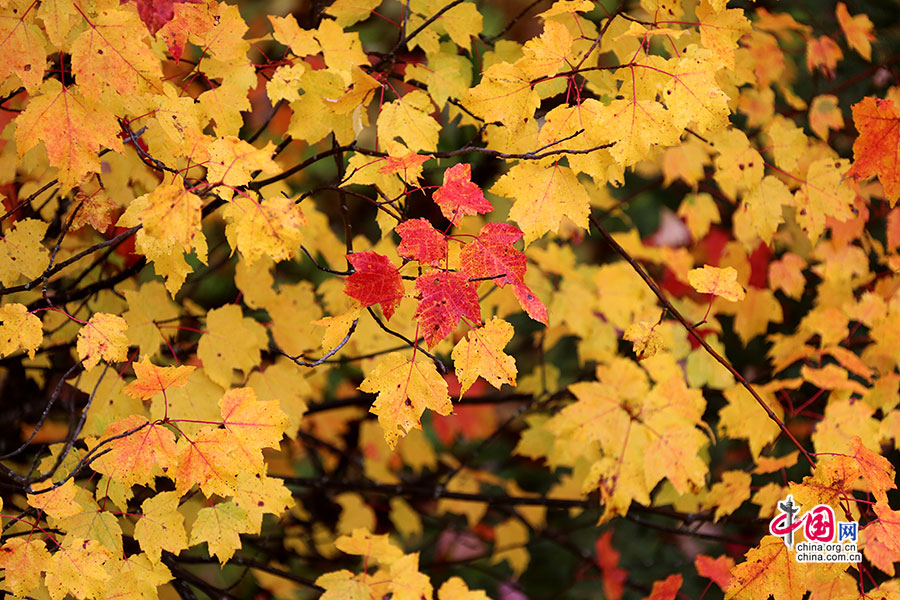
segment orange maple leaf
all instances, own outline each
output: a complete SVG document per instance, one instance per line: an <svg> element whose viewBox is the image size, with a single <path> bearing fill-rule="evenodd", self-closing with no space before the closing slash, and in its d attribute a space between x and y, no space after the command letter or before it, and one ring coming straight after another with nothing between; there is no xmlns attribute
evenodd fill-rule
<svg viewBox="0 0 900 600"><path fill-rule="evenodd" d="M196 367L190 366L166 367L160 367L152 364L147 356L141 362L132 363L137 379L123 388L123 392L132 397L147 401L157 394L171 388L184 387L187 383L187 379L194 371Z"/></svg>
<svg viewBox="0 0 900 600"><path fill-rule="evenodd" d="M854 161L850 170L844 175L859 180L877 176L884 189L885 196L893 207L900 197L900 115L893 101L867 97L852 106L853 120L859 134L853 145Z"/></svg>

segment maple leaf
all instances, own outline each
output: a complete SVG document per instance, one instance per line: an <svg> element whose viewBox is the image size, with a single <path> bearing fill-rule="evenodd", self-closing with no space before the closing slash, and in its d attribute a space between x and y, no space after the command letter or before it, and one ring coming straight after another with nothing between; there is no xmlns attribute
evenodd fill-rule
<svg viewBox="0 0 900 600"><path fill-rule="evenodd" d="M69 593L77 598L101 597L105 590L105 583L112 577L104 568L105 564L113 558L110 552L97 541L67 536L61 549L52 555L52 567L47 570L45 583L52 599L59 600Z"/></svg>
<svg viewBox="0 0 900 600"><path fill-rule="evenodd" d="M383 174L402 174L402 178L408 182L418 181L422 173L422 164L433 157L411 152L401 157L392 156L388 156L385 161L385 165L380 168L379 172Z"/></svg>
<svg viewBox="0 0 900 600"><path fill-rule="evenodd" d="M109 438L110 442L103 445L103 449L108 451L94 460L92 466L95 471L104 474L126 486L151 483L156 476L167 472L174 463L176 449L174 433L164 426L149 422L146 418L139 415L132 415L109 425L101 436L101 442ZM110 439L120 435L119 439Z"/></svg>
<svg viewBox="0 0 900 600"><path fill-rule="evenodd" d="M31 95L41 86L46 68L46 37L43 31L35 24L26 20L26 14L18 14L19 11L4 10L0 15L0 46L3 50L5 58L0 65L0 81L5 81L12 75L16 75Z"/></svg>
<svg viewBox="0 0 900 600"><path fill-rule="evenodd" d="M223 136L215 140L209 147L209 160L207 164L207 178L211 181L223 184L231 188L242 186L250 182L254 173L273 174L278 172L279 168L272 158L274 146L270 141L261 150L234 136Z"/></svg>
<svg viewBox="0 0 900 600"><path fill-rule="evenodd" d="M49 224L37 219L25 219L16 222L12 231L7 231L0 244L0 282L7 286L13 285L23 275L32 279L41 276L49 264L49 251L41 244Z"/></svg>
<svg viewBox="0 0 900 600"><path fill-rule="evenodd" d="M405 293L402 280L397 268L393 266L389 258L375 252L368 251L345 255L355 272L348 276L344 290L347 295L359 301L363 307L380 304L386 319L390 320L394 313L395 307L399 304Z"/></svg>
<svg viewBox="0 0 900 600"><path fill-rule="evenodd" d="M894 482L895 474L894 467L887 459L866 447L859 436L854 436L851 442L852 453L858 462L861 474L868 484L869 490L879 502L887 503L887 491L897 488Z"/></svg>
<svg viewBox="0 0 900 600"><path fill-rule="evenodd" d="M826 141L830 129L839 130L844 128L844 121L843 116L839 107L839 101L837 97L833 95L819 95L814 98L809 107L809 117L810 127L817 136Z"/></svg>
<svg viewBox="0 0 900 600"><path fill-rule="evenodd" d="M714 559L714 558L700 553L694 560L694 564L700 576L711 580L723 590L727 590L731 577L731 573L734 569L735 564L733 559L727 555L722 555Z"/></svg>
<svg viewBox="0 0 900 600"><path fill-rule="evenodd" d="M446 337L464 317L473 324L481 324L481 308L479 304L476 288L464 273L456 272L434 272L420 276L415 283L419 298L419 303L414 317L419 320L421 330L427 346L431 348Z"/></svg>
<svg viewBox="0 0 900 600"><path fill-rule="evenodd" d="M394 448L401 437L405 435L413 428L421 427L419 420L426 407L442 415L450 414L452 407L447 390L447 384L430 361L415 362L404 358L401 354L393 353L386 356L367 376L358 389L364 392L378 394L371 411L378 416L379 423L384 431L385 440L390 448Z"/></svg>
<svg viewBox="0 0 900 600"><path fill-rule="evenodd" d="M513 284L523 282L526 269L526 258L524 253L514 248L512 244L522 238L523 234L517 227L503 223L488 223L482 227L479 233L472 242L464 247L460 254L461 269L473 278L490 278L501 287L511 283Z"/></svg>
<svg viewBox="0 0 900 600"><path fill-rule="evenodd" d="M744 562L738 564L732 572L731 579L725 594L726 600L739 600L769 596L773 596L775 600L800 600L806 592L806 575L808 568L807 563L795 562L791 552L780 537L769 535L763 538L759 545L746 553Z"/></svg>
<svg viewBox="0 0 900 600"><path fill-rule="evenodd" d="M233 437L226 430L204 426L189 438L185 435L180 438L177 445L176 465L173 475L176 485L176 492L183 494L197 484L209 498L214 494L225 497L235 494L236 476L240 470L249 468L256 473L262 468L258 465L242 465L234 455Z"/></svg>
<svg viewBox="0 0 900 600"><path fill-rule="evenodd" d="M486 200L480 187L471 181L471 166L467 163L459 163L444 171L442 186L434 192L433 199L439 206L443 215L454 225L459 225L463 216L486 213L493 210L492 204Z"/></svg>
<svg viewBox="0 0 900 600"><path fill-rule="evenodd" d="M145 40L146 35L135 35L142 30L138 15L133 11L122 10L103 12L87 22L88 27L71 43L72 71L79 85L79 89L86 98L94 101L103 100L104 104L114 110L119 110L127 105L127 99L141 92L161 92L162 66Z"/></svg>
<svg viewBox="0 0 900 600"><path fill-rule="evenodd" d="M278 447L288 423L287 415L280 409L276 401L259 401L253 388L235 388L227 391L219 402L224 428L234 436L235 445L247 451L258 451L265 447L276 448Z"/></svg>
<svg viewBox="0 0 900 600"><path fill-rule="evenodd" d="M284 17L272 15L266 15L273 29L273 37L280 43L288 47L295 56L302 57L317 54L322 50L315 38L315 31L301 29L295 17L291 14Z"/></svg>
<svg viewBox="0 0 900 600"><path fill-rule="evenodd" d="M510 134L515 135L533 118L535 110L540 106L540 98L532 86L529 77L517 66L504 61L489 67L483 71L481 82L467 92L462 101L464 106L487 122L500 121L510 129Z"/></svg>
<svg viewBox="0 0 900 600"><path fill-rule="evenodd" d="M624 590L624 584L627 578L627 571L619 566L621 555L612 545L612 531L608 530L599 536L595 544L597 559L602 575L604 596L610 600L621 600Z"/></svg>
<svg viewBox="0 0 900 600"><path fill-rule="evenodd" d="M29 312L23 304L11 303L0 306L0 355L6 356L19 349L26 350L30 358L34 358L37 349L43 340L43 334L41 321L37 316Z"/></svg>
<svg viewBox="0 0 900 600"><path fill-rule="evenodd" d="M0 567L5 570L5 585L15 594L23 597L39 588L43 573L48 572L53 568L51 554L47 551L45 542L37 536L30 537L11 537L0 548Z"/></svg>
<svg viewBox="0 0 900 600"><path fill-rule="evenodd" d="M224 387L229 387L234 369L247 373L260 363L260 351L267 347L268 341L265 328L253 319L243 317L241 309L238 305L227 305L207 312L206 331L201 337L197 347L197 355L203 363L206 374L212 381Z"/></svg>
<svg viewBox="0 0 900 600"><path fill-rule="evenodd" d="M33 507L39 509L56 518L63 519L77 514L79 509L74 502L77 491L74 481L70 479L63 484L45 492L41 491L53 486L51 482L47 482L33 486L36 493L27 495L28 504Z"/></svg>
<svg viewBox="0 0 900 600"><path fill-rule="evenodd" d="M172 388L179 388L186 385L188 377L195 371L196 367L192 366L160 367L152 364L146 355L142 361L131 363L137 379L123 388L123 392L131 397L143 400L148 400L160 393Z"/></svg>
<svg viewBox="0 0 900 600"><path fill-rule="evenodd" d="M232 502L226 501L199 510L197 517L191 529L190 545L207 542L210 556L214 555L219 559L220 565L226 563L241 546L240 533L256 533L249 520L247 512Z"/></svg>
<svg viewBox="0 0 900 600"><path fill-rule="evenodd" d="M437 231L426 219L419 218L405 221L399 225L395 229L402 239L397 251L402 257L416 260L424 264L439 266L441 262L446 262L447 258L448 246L446 236Z"/></svg>
<svg viewBox="0 0 900 600"><path fill-rule="evenodd" d="M482 327L470 331L465 338L461 339L454 348L451 354L461 386L460 396L464 395L480 375L498 389L505 383L515 386L517 371L513 357L504 353L503 349L513 337L513 326L495 316Z"/></svg>
<svg viewBox="0 0 900 600"><path fill-rule="evenodd" d="M389 535L375 535L362 528L354 528L350 535L344 535L335 540L335 547L345 553L371 558L381 564L390 565L403 557L403 552L391 542Z"/></svg>
<svg viewBox="0 0 900 600"><path fill-rule="evenodd" d="M377 123L378 136L384 143L399 136L411 151L436 151L440 129L440 125L430 114L434 108L430 98L424 91L414 90L395 101L385 104L382 108Z"/></svg>
<svg viewBox="0 0 900 600"><path fill-rule="evenodd" d="M127 359L128 340L125 334L127 323L122 317L106 313L95 313L81 329L78 334L76 348L78 355L83 361L84 368L88 370L96 366L101 359L111 362L121 361Z"/></svg>
<svg viewBox="0 0 900 600"><path fill-rule="evenodd" d="M712 294L733 302L743 300L745 296L744 288L737 282L737 271L732 267L719 268L704 264L704 267L691 270L688 274L688 278L692 287L699 292Z"/></svg>
<svg viewBox="0 0 900 600"><path fill-rule="evenodd" d="M488 596L484 591L478 590L470 590L462 578L454 576L444 582L439 589L437 594L438 600L488 600Z"/></svg>
<svg viewBox="0 0 900 600"><path fill-rule="evenodd" d="M129 227L140 224L144 235L170 246L178 247L187 253L194 249L202 261L206 258L206 242L201 230L201 215L202 201L198 196L186 190L179 184L163 184L158 186L151 192L132 201L117 223L118 226Z"/></svg>
<svg viewBox="0 0 900 600"><path fill-rule="evenodd" d="M853 120L859 135L853 145L854 159L852 167L844 175L859 180L877 176L884 189L885 196L893 207L900 197L900 114L892 100L867 97L852 106Z"/></svg>
<svg viewBox="0 0 900 600"><path fill-rule="evenodd" d="M199 3L201 0L136 0L138 14L150 33L154 35L167 23L173 19L175 13L174 9L174 5L178 3Z"/></svg>
<svg viewBox="0 0 900 600"><path fill-rule="evenodd" d="M684 580L680 574L669 575L665 580L654 582L651 591L650 595L646 596L644 600L675 600Z"/></svg>
<svg viewBox="0 0 900 600"><path fill-rule="evenodd" d="M587 230L590 201L586 191L573 172L567 167L556 164L550 168L546 168L532 162L518 163L493 185L490 192L513 198L515 203L510 211L510 218L519 223L524 234L526 246L549 231L558 232L563 216L572 220L578 226Z"/></svg>
<svg viewBox="0 0 900 600"><path fill-rule="evenodd" d="M141 505L141 515L134 527L134 537L152 562L159 562L162 550L168 551L177 555L180 551L188 547L186 531L184 525L184 518L178 510L180 494L171 491L158 493L154 496L147 498Z"/></svg>
<svg viewBox="0 0 900 600"><path fill-rule="evenodd" d="M277 262L290 258L299 250L302 237L301 227L307 224L298 204L290 198L283 196L277 196L258 203L249 198L239 196L234 198L224 211L224 215L228 222L226 226L226 235L232 248L240 250L249 267L265 254Z"/></svg>
<svg viewBox="0 0 900 600"><path fill-rule="evenodd" d="M656 332L656 325L647 321L640 321L642 322L632 324L625 331L623 335L623 339L633 342L634 346L634 351L640 360L654 356L660 349L663 342L658 332Z"/></svg>

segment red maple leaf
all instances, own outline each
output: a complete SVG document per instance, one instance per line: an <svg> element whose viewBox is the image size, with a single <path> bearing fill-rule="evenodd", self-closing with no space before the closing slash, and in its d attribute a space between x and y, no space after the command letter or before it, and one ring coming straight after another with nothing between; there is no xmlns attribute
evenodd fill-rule
<svg viewBox="0 0 900 600"><path fill-rule="evenodd" d="M420 297L419 303L415 316L420 322L422 334L428 347L431 348L447 336L456 326L461 318L465 317L474 324L480 324L481 320L479 303L476 288L462 272L433 272L418 277L415 285Z"/></svg>
<svg viewBox="0 0 900 600"><path fill-rule="evenodd" d="M513 292L522 309L533 319L546 325L548 325L546 306L543 303L532 291L527 285L521 282L517 282L513 288Z"/></svg>
<svg viewBox="0 0 900 600"><path fill-rule="evenodd" d="M535 320L547 325L547 308L523 281L527 266L525 254L511 246L523 236L523 232L513 225L502 223L488 223L481 230L475 240L466 246L461 253L461 269L471 278L497 277L493 280L498 286L503 287L508 284L513 284L513 292L524 311Z"/></svg>
<svg viewBox="0 0 900 600"><path fill-rule="evenodd" d="M385 316L389 321L404 294L404 290L401 277L397 269L386 256L369 251L345 255L355 270L347 279L344 293L360 301L364 307L380 303Z"/></svg>
<svg viewBox="0 0 900 600"><path fill-rule="evenodd" d="M523 237L523 232L516 227L505 223L488 223L480 230L479 234L471 243L464 247L461 253L461 269L472 278L497 277L494 281L501 287L509 283L522 282L526 269L526 258L524 253L515 248L511 245Z"/></svg>
<svg viewBox="0 0 900 600"><path fill-rule="evenodd" d="M401 242L398 248L398 252L402 257L416 260L421 263L437 266L446 259L448 248L446 237L432 226L426 219L420 218L406 221L394 228L401 238Z"/></svg>
<svg viewBox="0 0 900 600"><path fill-rule="evenodd" d="M470 165L466 163L460 163L446 170L444 174L443 185L433 193L434 200L440 207L442 214L456 226L463 216L479 213L483 214L493 210L493 206L484 196L480 187L471 181L471 172Z"/></svg>
<svg viewBox="0 0 900 600"><path fill-rule="evenodd" d="M135 0L137 5L137 9L140 19L144 22L151 34L155 35L163 26L174 18L174 4L179 3L199 3L199 0Z"/></svg>
<svg viewBox="0 0 900 600"><path fill-rule="evenodd" d="M859 134L853 145L854 163L845 176L860 180L877 175L884 189L885 195L892 207L900 197L900 115L893 101L867 97L852 106L853 120Z"/></svg>

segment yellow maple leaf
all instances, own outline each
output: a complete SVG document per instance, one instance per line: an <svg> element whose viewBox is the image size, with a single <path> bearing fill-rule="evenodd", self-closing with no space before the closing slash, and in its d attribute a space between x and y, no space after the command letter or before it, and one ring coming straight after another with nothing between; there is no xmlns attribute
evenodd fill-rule
<svg viewBox="0 0 900 600"><path fill-rule="evenodd" d="M688 272L688 279L691 286L700 293L709 293L726 299L732 302L736 302L745 298L744 288L737 282L737 271L732 267L719 268L705 265L701 268L693 269Z"/></svg>
<svg viewBox="0 0 900 600"><path fill-rule="evenodd" d="M371 411L378 416L379 423L383 428L386 442L392 450L400 439L413 428L421 428L420 418L426 407L442 415L450 414L452 407L447 390L447 385L432 362L420 360L416 362L406 359L402 354L393 353L386 356L367 376L358 389L365 392L378 394Z"/></svg>
<svg viewBox="0 0 900 600"><path fill-rule="evenodd" d="M233 556L235 551L241 547L240 533L258 533L249 521L247 512L229 500L212 506L200 509L192 526L189 545L193 545L206 542L211 556L215 555L223 565Z"/></svg>
<svg viewBox="0 0 900 600"><path fill-rule="evenodd" d="M807 172L805 182L795 194L795 201L797 208L797 220L812 242L816 243L824 231L826 218L830 217L838 221L846 221L853 218L854 201L856 196L848 181L843 176L850 167L850 159L841 159L821 158L811 163Z"/></svg>
<svg viewBox="0 0 900 600"><path fill-rule="evenodd" d="M415 90L394 101L386 104L382 108L377 121L378 138L384 143L399 136L411 151L436 151L441 126L431 115L434 107L428 94L420 90Z"/></svg>
<svg viewBox="0 0 900 600"><path fill-rule="evenodd" d="M718 427L721 434L734 439L747 439L752 455L758 459L762 450L779 436L781 431L777 424L770 419L761 417L762 409L752 395L742 386L738 385L724 390L724 397L729 403L720 410ZM756 388L767 405L780 420L784 418L783 408L774 395Z"/></svg>
<svg viewBox="0 0 900 600"><path fill-rule="evenodd" d="M162 329L157 324L176 320L179 316L178 306L171 299L168 295L163 284L158 281L148 281L135 290L125 290L123 294L128 304L128 310L122 314L128 325L127 334L129 346L139 346L139 354L143 356L153 356L158 353L161 343L172 338L177 330Z"/></svg>
<svg viewBox="0 0 900 600"><path fill-rule="evenodd" d="M133 200L117 222L119 227L132 227L139 224L143 226L139 236L152 238L167 246L187 252L195 251L201 261L205 262L207 251L206 239L201 230L201 215L202 201L199 197L187 190L180 184L163 184L156 187L152 191Z"/></svg>
<svg viewBox="0 0 900 600"><path fill-rule="evenodd" d="M275 146L269 141L264 148L257 148L249 143L234 136L225 136L216 139L209 147L209 160L207 164L207 179L211 182L220 183L230 188L244 185L251 181L252 174L257 171L270 175L279 172L280 168L271 157Z"/></svg>
<svg viewBox="0 0 900 600"><path fill-rule="evenodd" d="M744 11L740 9L728 9L721 11L715 10L708 1L704 0L696 9L696 15L699 20L700 38L703 45L713 51L718 61L725 67L733 70L735 66L735 51L742 35L750 31L751 27L750 21L744 16Z"/></svg>
<svg viewBox="0 0 900 600"><path fill-rule="evenodd" d="M291 258L299 250L302 237L301 228L307 224L299 206L293 199L283 196L277 196L261 202L257 202L248 197L239 196L234 198L223 213L228 222L226 226L226 235L232 248L239 249L249 267L265 253L277 262Z"/></svg>
<svg viewBox="0 0 900 600"><path fill-rule="evenodd" d="M109 148L117 152L123 152L122 140L117 136L119 129L114 116L108 109L83 97L78 86L74 85L64 88L58 79L49 79L41 87L39 94L31 98L25 110L17 117L15 135L17 152L20 159L29 150L40 142L44 142L50 165L58 168L60 184L65 191L75 186L89 173L100 173L101 165L97 155L103 148Z"/></svg>
<svg viewBox="0 0 900 600"><path fill-rule="evenodd" d="M40 277L49 264L50 257L49 252L41 243L49 224L39 219L25 219L16 222L12 230L8 230L0 243L0 282L7 286L15 284L22 275L30 279L34 279Z"/></svg>
<svg viewBox="0 0 900 600"><path fill-rule="evenodd" d="M812 99L809 110L809 119L810 127L817 136L824 141L828 141L829 130L841 130L844 126L844 121L842 113L840 109L839 100L835 95L819 95Z"/></svg>
<svg viewBox="0 0 900 600"><path fill-rule="evenodd" d="M24 305L17 303L11 303L0 306L0 356L6 356L19 349L27 351L30 358L34 358L36 351L43 339L43 334L41 320L35 315L29 312Z"/></svg>
<svg viewBox="0 0 900 600"><path fill-rule="evenodd" d="M149 400L157 394L162 393L169 389L186 386L188 377L193 373L196 367L186 365L174 367L160 367L152 364L146 355L140 362L131 363L137 378L122 389L124 393L134 398L138 398L142 400Z"/></svg>
<svg viewBox="0 0 900 600"><path fill-rule="evenodd" d="M317 54L322 50L315 38L315 31L300 28L295 16L290 14L284 17L272 15L267 15L273 30L273 37L280 43L288 47L295 56L300 57Z"/></svg>
<svg viewBox="0 0 900 600"><path fill-rule="evenodd" d="M713 136L712 143L719 154L714 161L716 170L714 177L720 188L729 196L736 198L739 193L754 189L762 181L764 173L764 162L763 158L756 149L752 147L745 133L736 129L727 129Z"/></svg>
<svg viewBox="0 0 900 600"><path fill-rule="evenodd" d="M204 370L212 381L226 388L230 387L234 368L248 373L260 363L260 351L268 346L268 341L265 328L253 319L243 317L241 307L230 304L219 308L211 310L207 313L206 331L201 337L198 344L197 355L203 363Z"/></svg>
<svg viewBox="0 0 900 600"><path fill-rule="evenodd" d="M0 568L5 569L5 579L4 584L16 595L24 597L40 587L44 572L48 572L53 568L51 554L47 551L45 541L38 536L28 536L26 537L11 537L0 548Z"/></svg>
<svg viewBox="0 0 900 600"><path fill-rule="evenodd" d="M788 187L779 179L770 175L763 178L761 182L743 198L743 208L747 213L754 230L763 242L769 244L778 228L779 224L783 222L783 207L792 203L792 195Z"/></svg>
<svg viewBox="0 0 900 600"><path fill-rule="evenodd" d="M342 74L346 83L349 83L350 73L353 68L369 64L366 55L363 51L358 32L347 32L333 20L323 18L317 30L315 37L321 47L326 66Z"/></svg>
<svg viewBox="0 0 900 600"><path fill-rule="evenodd" d="M544 167L532 161L517 164L490 188L491 193L513 198L516 202L510 210L510 218L518 222L523 232L526 246L550 231L557 232L564 216L572 220L577 226L587 229L590 209L590 199L586 191L570 168L558 164L548 167Z"/></svg>
<svg viewBox="0 0 900 600"><path fill-rule="evenodd" d="M180 494L173 491L166 491L147 498L141 505L141 515L134 527L134 538L152 562L159 562L162 550L166 550L175 554L188 547L183 515L178 510Z"/></svg>
<svg viewBox="0 0 900 600"><path fill-rule="evenodd" d="M71 45L72 71L84 96L93 101L101 101L112 110L118 111L148 92L161 92L162 67L147 41L146 29L142 25L136 11L110 10L97 15ZM144 35L135 34L143 30Z"/></svg>
<svg viewBox="0 0 900 600"><path fill-rule="evenodd" d="M105 562L113 560L112 553L95 540L66 536L61 549L52 555L52 566L47 572L45 584L53 600L60 600L68 593L77 598L96 598L104 595L106 583L112 576L104 569Z"/></svg>
<svg viewBox="0 0 900 600"><path fill-rule="evenodd" d="M710 50L698 50L669 60L664 70L671 75L671 81L662 89L662 97L672 116L672 122L675 128L680 130L689 125L696 126L700 133L718 131L727 125L730 112L728 105L728 97L716 81L717 63L712 59Z"/></svg>
<svg viewBox="0 0 900 600"><path fill-rule="evenodd" d="M780 537L769 535L763 538L758 546L745 553L745 560L733 569L731 579L724 595L727 600L748 600L771 595L777 600L796 600L803 597L806 591L807 571L808 565L794 560L793 554Z"/></svg>
<svg viewBox="0 0 900 600"><path fill-rule="evenodd" d="M663 342L659 332L656 331L656 324L646 321L641 321L634 323L627 328L623 335L623 339L633 342L634 351L640 361L653 356L660 350Z"/></svg>
<svg viewBox="0 0 900 600"><path fill-rule="evenodd" d="M339 537L335 542L335 547L347 554L356 555L370 558L381 564L389 565L403 557L403 552L390 541L389 535L376 535L362 528L357 528L352 530L351 534Z"/></svg>
<svg viewBox="0 0 900 600"><path fill-rule="evenodd" d="M721 480L712 486L704 502L705 508L715 508L714 518L716 522L722 517L732 513L746 500L750 498L751 494L750 490L751 474L741 471L734 470L722 473Z"/></svg>
<svg viewBox="0 0 900 600"><path fill-rule="evenodd" d="M501 62L485 69L480 83L468 91L462 103L465 107L488 122L500 121L511 130L511 135L521 130L528 121L533 118L534 113L540 104L540 98L531 85L528 77L520 68L506 62Z"/></svg>
<svg viewBox="0 0 900 600"><path fill-rule="evenodd" d="M121 361L127 359L128 340L125 333L127 329L127 323L121 316L105 313L95 313L91 318L79 331L76 344L77 355L83 360L84 369L88 370L97 365L101 359L111 362Z"/></svg>
<svg viewBox="0 0 900 600"><path fill-rule="evenodd" d="M46 55L47 37L41 29L34 23L28 22L14 14L4 14L0 20L0 37L4 53L4 60L0 62L0 81L5 81L12 75L17 76L30 95L34 94L42 84L46 67ZM48 27L47 35L52 34Z"/></svg>
<svg viewBox="0 0 900 600"><path fill-rule="evenodd" d="M534 38L525 43L523 50L524 56L515 63L529 79L537 79L554 75L562 68L566 67L566 57L572 46L573 39L565 25L556 21L545 21L543 32L540 37Z"/></svg>
<svg viewBox="0 0 900 600"><path fill-rule="evenodd" d="M513 337L513 327L505 321L495 316L482 327L471 330L466 337L460 340L454 348L451 356L454 361L456 372L461 387L460 396L464 395L480 375L498 390L505 383L515 386L517 371L514 358L504 353L503 349Z"/></svg>
<svg viewBox="0 0 900 600"><path fill-rule="evenodd" d="M498 525L494 528L495 546L491 559L491 563L499 563L505 559L517 577L521 575L527 567L530 560L530 555L527 549L528 541L530 536L528 526L519 519L511 518Z"/></svg>

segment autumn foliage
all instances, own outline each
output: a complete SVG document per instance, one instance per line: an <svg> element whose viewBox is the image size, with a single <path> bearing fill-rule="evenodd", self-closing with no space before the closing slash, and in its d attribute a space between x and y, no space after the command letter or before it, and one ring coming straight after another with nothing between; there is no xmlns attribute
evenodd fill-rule
<svg viewBox="0 0 900 600"><path fill-rule="evenodd" d="M506 0L342 0L289 3L206 0L0 0L0 505L0 590L17 598L269 598L378 599L588 598L837 600L900 597L900 502L895 485L900 406L900 54L896 3L708 0ZM820 504L858 528L861 562L805 562L768 526L788 494L805 512Z"/></svg>

